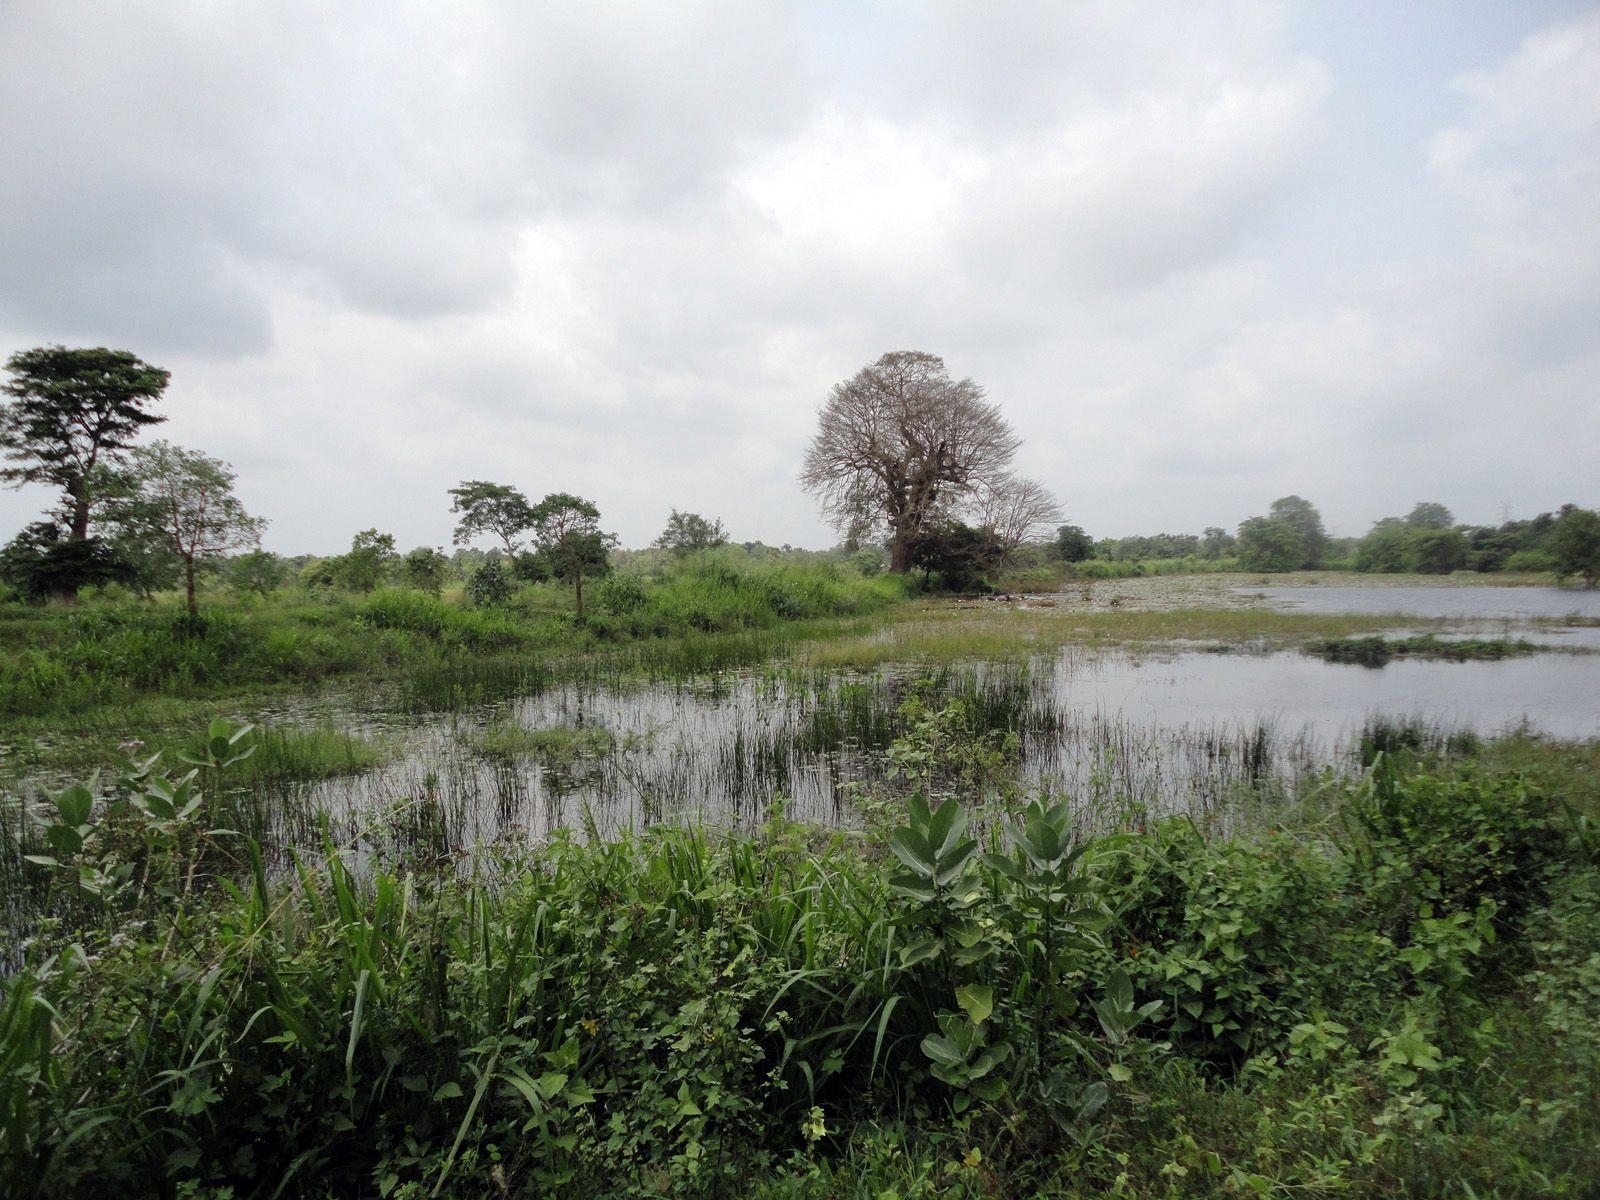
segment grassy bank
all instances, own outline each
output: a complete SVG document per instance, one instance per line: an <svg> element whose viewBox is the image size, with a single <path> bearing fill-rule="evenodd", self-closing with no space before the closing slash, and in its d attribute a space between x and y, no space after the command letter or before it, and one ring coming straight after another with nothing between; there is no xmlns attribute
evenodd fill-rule
<svg viewBox="0 0 1600 1200"><path fill-rule="evenodd" d="M0 996L0 1175L8 1195L325 1196L786 1196L1587 1195L1600 1171L1600 1116L1585 1099L1600 1089L1600 784L1598 748L1517 739L1450 761L1383 756L1359 779L1328 779L1246 834L1206 838L1185 820L1148 825L1088 844L1074 842L1070 810L1035 806L1008 836L966 833L964 801L902 809L887 842L819 833L776 820L749 837L660 828L604 844L565 838L534 852L493 854L465 877L429 858L424 838L405 859L354 872L338 851L306 860L289 879L229 871L193 831L138 839L139 869L118 889L78 896L72 921L35 948ZM29 886L78 887L64 867ZM213 764L231 751L211 738Z"/></svg>
<svg viewBox="0 0 1600 1200"><path fill-rule="evenodd" d="M702 662L769 653L771 641L787 642L783 630L880 611L898 592L897 580L868 579L826 564L741 566L711 557L682 563L659 578L642 581L621 577L601 583L583 619L569 610L569 595L551 585L528 585L504 607L486 609L405 589L386 589L368 595L280 593L266 600L216 600L192 621L176 601L99 601L65 608L12 605L0 608L0 721L68 717L153 701L204 700L311 687L343 679L394 683L409 704L441 708L541 678L555 658L574 663L591 656L618 670L696 670Z"/></svg>

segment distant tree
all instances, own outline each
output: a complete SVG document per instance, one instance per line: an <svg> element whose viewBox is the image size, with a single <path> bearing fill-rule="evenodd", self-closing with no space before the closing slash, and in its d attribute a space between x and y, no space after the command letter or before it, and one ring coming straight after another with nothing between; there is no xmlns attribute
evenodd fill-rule
<svg viewBox="0 0 1600 1200"><path fill-rule="evenodd" d="M1404 524L1413 529L1423 529L1444 530L1452 528L1455 524L1453 514L1446 506L1433 502L1418 502L1404 519Z"/></svg>
<svg viewBox="0 0 1600 1200"><path fill-rule="evenodd" d="M1562 578L1578 575L1587 587L1592 588L1600 584L1600 513L1566 504L1562 509L1550 535L1549 548L1556 560L1558 575Z"/></svg>
<svg viewBox="0 0 1600 1200"><path fill-rule="evenodd" d="M1274 501L1269 509L1269 517L1287 524L1299 534L1303 549L1303 561L1296 566L1309 569L1321 566L1328 539L1318 510L1308 501L1296 495L1290 495Z"/></svg>
<svg viewBox="0 0 1600 1200"><path fill-rule="evenodd" d="M1465 536L1456 529L1427 526L1411 530L1411 549L1415 571L1428 574L1446 574L1466 568L1469 547Z"/></svg>
<svg viewBox="0 0 1600 1200"><path fill-rule="evenodd" d="M1358 543L1355 562L1357 570L1364 573L1402 573L1416 570L1415 531L1409 528L1402 519L1390 517L1376 522L1370 531Z"/></svg>
<svg viewBox="0 0 1600 1200"><path fill-rule="evenodd" d="M1058 527L1055 543L1056 556L1062 561L1070 563L1085 561L1094 554L1094 541L1080 526L1068 524Z"/></svg>
<svg viewBox="0 0 1600 1200"><path fill-rule="evenodd" d="M134 496L122 519L157 530L183 564L187 608L192 617L196 612L196 565L237 550L256 547L267 521L250 516L232 493L235 474L227 463L162 440L134 450L130 453L128 474Z"/></svg>
<svg viewBox="0 0 1600 1200"><path fill-rule="evenodd" d="M952 381L940 357L916 351L886 354L833 388L821 412L818 430L807 451L800 479L803 487L819 497L824 511L844 535L860 543L879 530L887 534L892 572L910 568L912 548L922 530L952 518L1007 470L1020 441L973 380Z"/></svg>
<svg viewBox="0 0 1600 1200"><path fill-rule="evenodd" d="M477 567L468 578L466 589L469 597L475 605L482 607L495 607L505 603L511 595L512 583L500 560L491 560Z"/></svg>
<svg viewBox="0 0 1600 1200"><path fill-rule="evenodd" d="M1097 549L1101 557L1125 561L1182 558L1197 554L1200 549L1200 539L1194 535L1161 533L1156 535L1133 536L1117 539L1104 539Z"/></svg>
<svg viewBox="0 0 1600 1200"><path fill-rule="evenodd" d="M371 592L398 565L399 559L394 536L373 528L354 534L350 551L327 562L327 569L336 585L352 591Z"/></svg>
<svg viewBox="0 0 1600 1200"><path fill-rule="evenodd" d="M1300 530L1288 521L1271 517L1252 517L1239 525L1237 536L1240 564L1245 570L1278 572L1300 569L1307 561L1304 537Z"/></svg>
<svg viewBox="0 0 1600 1200"><path fill-rule="evenodd" d="M254 593L265 596L282 585L289 573L288 563L280 556L270 551L255 549L234 556L225 563L224 572L227 583L236 591L242 593Z"/></svg>
<svg viewBox="0 0 1600 1200"><path fill-rule="evenodd" d="M469 480L447 491L452 498L452 512L461 514L452 538L455 545L464 545L480 534L487 533L501 539L507 558L515 557L519 544L518 536L532 528L534 521L532 508L523 494L515 488L485 481Z"/></svg>
<svg viewBox="0 0 1600 1200"><path fill-rule="evenodd" d="M1213 561L1233 553L1236 547L1235 538L1220 527L1208 527L1202 531L1200 553L1205 559Z"/></svg>
<svg viewBox="0 0 1600 1200"><path fill-rule="evenodd" d="M673 509L663 532L653 544L657 547L681 556L695 551L723 546L728 540L721 519L709 521L698 514Z"/></svg>
<svg viewBox="0 0 1600 1200"><path fill-rule="evenodd" d="M592 502L567 493L552 493L533 508L533 527L540 554L555 578L574 584L577 615L583 617L583 579L603 577L610 571L609 552L616 542L615 536L599 530L600 512Z"/></svg>
<svg viewBox="0 0 1600 1200"><path fill-rule="evenodd" d="M400 565L400 574L406 585L435 596L439 596L449 572L450 561L440 550L424 546L408 551Z"/></svg>
<svg viewBox="0 0 1600 1200"><path fill-rule="evenodd" d="M1042 484L1003 472L989 481L979 492L978 527L987 533L994 545L1002 565L1012 561L1020 547L1061 519L1062 511L1058 502Z"/></svg>
<svg viewBox="0 0 1600 1200"><path fill-rule="evenodd" d="M120 463L140 429L166 419L147 411L147 406L164 392L170 374L124 351L51 346L15 353L6 363L10 377L0 389L13 400L0 406L0 449L14 465L0 469L0 480L18 487L28 483L40 483L62 489L61 517L67 542L87 541L91 518L105 470Z"/></svg>

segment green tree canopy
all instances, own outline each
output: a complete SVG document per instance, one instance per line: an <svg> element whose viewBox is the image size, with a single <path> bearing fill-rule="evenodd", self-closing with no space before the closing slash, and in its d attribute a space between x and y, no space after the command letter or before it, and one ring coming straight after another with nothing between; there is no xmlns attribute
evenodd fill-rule
<svg viewBox="0 0 1600 1200"><path fill-rule="evenodd" d="M514 487L478 480L469 480L447 491L452 498L452 512L461 514L453 536L455 545L465 545L478 535L487 533L501 540L508 558L514 558L519 545L519 536L533 527L534 521L533 509L523 494Z"/></svg>
<svg viewBox="0 0 1600 1200"><path fill-rule="evenodd" d="M1284 519L1258 516L1246 520L1238 527L1237 542L1240 564L1245 570L1279 572L1300 569L1307 561L1304 536L1294 524Z"/></svg>
<svg viewBox="0 0 1600 1200"><path fill-rule="evenodd" d="M1415 529L1426 529L1443 530L1452 528L1455 523L1451 510L1441 503L1418 501L1404 520L1405 525Z"/></svg>
<svg viewBox="0 0 1600 1200"><path fill-rule="evenodd" d="M419 546L406 554L400 565L401 576L407 585L435 596L439 596L450 569L450 560L441 550L425 546Z"/></svg>
<svg viewBox="0 0 1600 1200"><path fill-rule="evenodd" d="M673 509L663 532L653 544L680 556L699 550L714 548L726 544L727 536L721 520L708 520L698 514Z"/></svg>
<svg viewBox="0 0 1600 1200"><path fill-rule="evenodd" d="M1288 524L1299 535L1302 547L1302 561L1294 565L1300 568L1313 569L1321 565L1327 546L1328 538L1319 512L1312 503L1295 494L1273 501L1269 511L1269 518Z"/></svg>
<svg viewBox="0 0 1600 1200"><path fill-rule="evenodd" d="M585 578L601 577L610 572L609 551L616 543L616 537L599 529L600 512L592 502L568 493L552 493L532 509L534 531L540 554L554 578L574 584L576 609L579 617L583 616L583 582Z"/></svg>
<svg viewBox="0 0 1600 1200"><path fill-rule="evenodd" d="M221 557L229 552L258 546L266 520L250 516L232 492L236 475L225 462L162 440L148 446L135 448L130 455L128 476L134 493L123 519L156 531L183 563L188 612L196 613L196 564Z"/></svg>
<svg viewBox="0 0 1600 1200"><path fill-rule="evenodd" d="M0 579L28 600L41 601L50 597L65 598L74 596L82 587L133 582L133 571L130 565L107 540L96 537L75 541L68 540L60 524L52 519L30 524L0 551Z"/></svg>
<svg viewBox="0 0 1600 1200"><path fill-rule="evenodd" d="M399 563L394 535L373 528L354 534L350 551L324 562L318 582L326 580L351 591L368 592L377 587Z"/></svg>
<svg viewBox="0 0 1600 1200"><path fill-rule="evenodd" d="M146 409L166 388L170 373L145 363L130 353L103 348L81 349L52 346L18 352L6 362L10 377L0 388L12 401L0 406L0 449L14 465L0 469L0 479L15 486L38 482L63 490L62 513L68 541L86 541L92 512L99 495L99 483L107 468L121 462L140 429L166 420Z"/></svg>
<svg viewBox="0 0 1600 1200"><path fill-rule="evenodd" d="M1094 540L1079 525L1060 525L1054 544L1057 557L1062 561L1072 563L1083 561L1091 557L1094 552Z"/></svg>
<svg viewBox="0 0 1600 1200"><path fill-rule="evenodd" d="M1558 574L1563 578L1574 576L1580 577L1588 588L1600 584L1600 513L1566 504L1562 509L1550 537L1549 546L1556 559Z"/></svg>

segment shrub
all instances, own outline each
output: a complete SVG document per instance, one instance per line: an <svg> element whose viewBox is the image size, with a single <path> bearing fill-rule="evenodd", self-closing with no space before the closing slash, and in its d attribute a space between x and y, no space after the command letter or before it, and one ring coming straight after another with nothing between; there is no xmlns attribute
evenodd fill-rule
<svg viewBox="0 0 1600 1200"><path fill-rule="evenodd" d="M467 592L473 603L481 607L492 607L504 605L510 598L512 585L499 561L490 561L477 568L469 578L467 584Z"/></svg>

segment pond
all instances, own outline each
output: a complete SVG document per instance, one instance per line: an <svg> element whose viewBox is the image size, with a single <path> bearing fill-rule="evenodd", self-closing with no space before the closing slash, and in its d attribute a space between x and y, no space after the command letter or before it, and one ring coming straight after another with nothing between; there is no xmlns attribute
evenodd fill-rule
<svg viewBox="0 0 1600 1200"><path fill-rule="evenodd" d="M450 718L421 719L391 732L401 752L394 762L362 776L285 787L277 810L281 837L299 842L316 812L329 812L343 834L380 844L414 835L408 823L425 814L454 850L491 840L545 837L564 825L603 837L626 826L689 818L748 828L782 798L790 817L827 824L854 824L862 794L893 787L884 751L904 723L896 714L919 672L903 668L866 675L730 674L688 683L627 688L564 687ZM1379 716L1407 721L1443 736L1468 731L1486 736L1519 726L1564 739L1600 736L1600 655L1550 654L1500 661L1449 662L1397 661L1379 669L1327 662L1297 653L1138 653L1068 650L1016 667L974 665L935 671L931 692L968 703L982 727L1018 733L1024 787L1075 795L1088 806L1215 814L1242 790L1283 789L1329 765L1346 765L1366 723Z"/></svg>
<svg viewBox="0 0 1600 1200"><path fill-rule="evenodd" d="M271 725L322 723L381 738L393 753L386 764L358 775L308 782L268 781L224 798L217 820L254 835L280 864L287 849L333 842L364 856L430 854L470 860L475 847L540 840L566 827L582 837L608 837L627 827L687 819L748 829L779 805L793 818L837 827L859 825L876 804L894 805L906 782L893 776L887 750L908 727L907 698L919 695L922 714L958 703L972 726L996 743L1013 734L1022 794L1050 792L1074 797L1086 833L1148 813L1186 813L1215 824L1289 792L1306 776L1352 767L1363 729L1377 717L1404 722L1436 740L1522 728L1561 738L1600 737L1600 654L1548 652L1497 661L1435 662L1398 659L1380 668L1327 662L1296 651L1217 653L1194 647L1139 652L1071 647L1020 663L888 668L872 672L810 671L788 667L718 673L671 683L565 685L447 716L387 712L378 696L324 697L262 716ZM1266 588L1273 604L1506 622L1505 633L1556 640L1593 635L1595 627L1560 624L1574 610L1592 621L1593 596L1551 589ZM0 923L16 934L32 924L14 841L0 868Z"/></svg>

